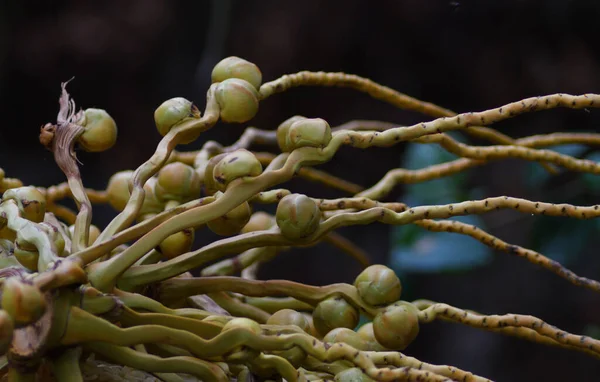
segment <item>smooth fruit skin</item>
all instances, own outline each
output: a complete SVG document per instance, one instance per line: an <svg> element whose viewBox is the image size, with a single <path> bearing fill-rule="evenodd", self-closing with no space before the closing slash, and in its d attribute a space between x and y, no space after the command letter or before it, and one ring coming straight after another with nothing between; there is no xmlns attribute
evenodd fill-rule
<svg viewBox="0 0 600 382"><path fill-rule="evenodd" d="M189 228L178 232L169 236L165 239L159 244L159 250L165 259L171 259L179 256L190 251L194 242L195 232L193 228Z"/></svg>
<svg viewBox="0 0 600 382"><path fill-rule="evenodd" d="M218 84L215 90L215 97L220 109L220 117L222 121L230 123L243 123L250 120L257 114L259 106L259 95L255 87L247 81L236 78L230 78Z"/></svg>
<svg viewBox="0 0 600 382"><path fill-rule="evenodd" d="M357 326L359 319L359 314L357 310L344 299L341 297L331 297L320 302L313 312L313 322L316 329L320 334L324 336L332 330L338 328L345 328L352 329Z"/></svg>
<svg viewBox="0 0 600 382"><path fill-rule="evenodd" d="M212 174L217 186L222 191L224 191L228 184L232 181L236 179L248 176L253 177L260 175L262 172L262 166L260 162L253 153L245 149L240 149L227 154L214 166Z"/></svg>
<svg viewBox="0 0 600 382"><path fill-rule="evenodd" d="M259 68L255 64L236 56L232 56L224 59L215 65L211 74L212 83L221 82L231 78L236 78L244 80L248 82L258 90L262 82L262 74Z"/></svg>
<svg viewBox="0 0 600 382"><path fill-rule="evenodd" d="M156 127L161 136L165 136L170 131L172 127L185 119L193 116L195 112L192 102L182 97L175 97L164 102L154 111L154 118Z"/></svg>
<svg viewBox="0 0 600 382"><path fill-rule="evenodd" d="M231 236L239 233L242 229L249 221L252 213L252 210L248 202L244 202L224 215L206 223L208 228L215 233L222 236ZM222 192L218 192L214 195L218 198L222 196Z"/></svg>
<svg viewBox="0 0 600 382"><path fill-rule="evenodd" d="M174 162L166 165L158 173L155 191L157 197L159 201L174 200L184 202L200 197L201 181L193 167L180 162Z"/></svg>
<svg viewBox="0 0 600 382"><path fill-rule="evenodd" d="M383 265L373 265L368 267L359 274L355 280L354 285L357 289L360 296L367 304L374 306L385 305L390 304L400 299L402 287L399 279L393 270Z"/></svg>
<svg viewBox="0 0 600 382"><path fill-rule="evenodd" d="M8 189L2 196L2 201L13 200L16 202L22 217L23 218L36 223L39 223L43 221L46 210L46 198L37 188L30 186Z"/></svg>
<svg viewBox="0 0 600 382"><path fill-rule="evenodd" d="M316 203L310 198L301 194L291 194L284 197L279 203L276 212L276 222L284 236L291 239L299 239L310 235L318 229L321 217L321 212Z"/></svg>
<svg viewBox="0 0 600 382"><path fill-rule="evenodd" d="M307 319L303 314L291 309L283 309L274 313L267 321L267 325L294 325L306 332L309 332L310 328L309 323Z"/></svg>
<svg viewBox="0 0 600 382"><path fill-rule="evenodd" d="M84 131L82 135L80 135L77 141L81 148L89 152L101 152L110 149L116 143L117 137L117 126L114 120L106 111L101 109L90 108L85 110L83 123Z"/></svg>
<svg viewBox="0 0 600 382"><path fill-rule="evenodd" d="M373 320L373 329L376 340L386 348L394 350L403 350L414 341L419 332L419 328L418 309L410 303L403 301L398 301L378 313Z"/></svg>
<svg viewBox="0 0 600 382"><path fill-rule="evenodd" d="M44 296L38 288L25 282L18 280L15 276L5 280L3 287L2 302L2 307L10 316L17 326L25 325L35 321L40 318L45 311L47 305Z"/></svg>
<svg viewBox="0 0 600 382"><path fill-rule="evenodd" d="M322 148L328 145L332 138L331 128L325 120L320 118L305 118L293 122L288 129L286 139L286 151L290 151L304 147L309 147Z"/></svg>
<svg viewBox="0 0 600 382"><path fill-rule="evenodd" d="M276 132L276 136L277 142L279 147L282 152L291 152L292 150L288 145L288 132L292 124L299 121L306 119L304 116L296 115L282 122L278 127Z"/></svg>

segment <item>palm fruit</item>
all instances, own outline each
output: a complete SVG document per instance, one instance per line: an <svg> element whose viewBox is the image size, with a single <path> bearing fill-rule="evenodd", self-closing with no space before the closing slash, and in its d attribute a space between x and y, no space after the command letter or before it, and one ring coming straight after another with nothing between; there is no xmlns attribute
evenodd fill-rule
<svg viewBox="0 0 600 382"><path fill-rule="evenodd" d="M30 186L22 187L10 189L4 192L2 199L3 201L12 200L16 202L20 212L20 216L23 218L36 223L39 223L43 221L46 210L46 198L37 188Z"/></svg>
<svg viewBox="0 0 600 382"><path fill-rule="evenodd" d="M252 212L251 208L248 202L244 202L224 215L208 222L207 223L207 227L216 234L223 236L230 236L239 233L242 228L249 222ZM219 192L214 195L218 198L217 199L221 197L223 193Z"/></svg>
<svg viewBox="0 0 600 382"><path fill-rule="evenodd" d="M258 323L248 318L238 317L239 318L234 318L227 322L223 327L221 333L225 333L227 331L232 329L243 328L250 331L255 334L261 334L262 330ZM260 353L259 351L242 346L240 346L232 350L226 357L227 360L231 362L243 362L257 357Z"/></svg>
<svg viewBox="0 0 600 382"><path fill-rule="evenodd" d="M373 331L377 342L389 349L396 350L404 350L417 336L419 332L419 328L418 309L413 305L404 301L398 301L378 313L373 320Z"/></svg>
<svg viewBox="0 0 600 382"><path fill-rule="evenodd" d="M191 101L181 97L175 97L164 102L154 111L154 118L156 127L161 136L165 136L171 129L175 125L186 120L200 117L200 112ZM190 136L186 139L180 143L189 143L197 138L197 134L191 134L195 137Z"/></svg>
<svg viewBox="0 0 600 382"><path fill-rule="evenodd" d="M201 186L201 180L193 167L180 162L174 162L168 164L161 169L157 176L157 181L155 191L157 199L161 201L171 200L175 200L180 202L184 202L198 198L200 194Z"/></svg>
<svg viewBox="0 0 600 382"><path fill-rule="evenodd" d="M158 248L163 257L167 259L171 259L181 255L190 251L194 242L195 232L193 228L188 228L176 233L169 236L160 243Z"/></svg>
<svg viewBox="0 0 600 382"><path fill-rule="evenodd" d="M203 173L203 178L204 190L207 195L212 195L219 190L217 183L213 175L213 171L215 167L227 154L223 153L210 158L206 164L203 169L199 167L196 168L196 172L200 174Z"/></svg>
<svg viewBox="0 0 600 382"><path fill-rule="evenodd" d="M357 333L361 339L361 340L365 345L365 350L374 351L386 351L385 347L378 343L375 337L373 327L373 322L368 322L360 327Z"/></svg>
<svg viewBox="0 0 600 382"><path fill-rule="evenodd" d="M275 220L273 216L267 213L260 211L258 211L251 216L247 224L242 228L241 233L245 233L258 231L270 229L275 224Z"/></svg>
<svg viewBox="0 0 600 382"><path fill-rule="evenodd" d="M294 325L306 332L309 332L310 328L309 323L305 316L303 314L291 309L283 309L278 311L271 315L267 321L267 325Z"/></svg>
<svg viewBox="0 0 600 382"><path fill-rule="evenodd" d="M302 116L296 115L282 122L278 127L276 132L277 142L279 147L282 152L289 152L293 150L288 147L288 132L292 124L299 121L306 119L306 117Z"/></svg>
<svg viewBox="0 0 600 382"><path fill-rule="evenodd" d="M298 148L307 147L311 147L322 148L328 145L332 138L331 128L325 120L320 118L304 118L293 121L287 130L285 147L287 151L292 151Z"/></svg>
<svg viewBox="0 0 600 382"><path fill-rule="evenodd" d="M84 132L78 137L77 142L82 149L89 152L101 152L109 149L116 143L117 137L117 127L114 120L106 111L101 109L89 108L84 111L83 120L78 123L84 127Z"/></svg>
<svg viewBox="0 0 600 382"><path fill-rule="evenodd" d="M11 344L14 332L14 324L12 319L10 315L4 310L0 310L0 354L6 354Z"/></svg>
<svg viewBox="0 0 600 382"><path fill-rule="evenodd" d="M342 297L330 297L320 302L313 312L313 322L317 332L324 336L332 330L338 328L344 328L353 329L357 326L359 318L359 312Z"/></svg>
<svg viewBox="0 0 600 382"><path fill-rule="evenodd" d="M16 326L22 326L33 322L39 319L45 311L47 305L44 296L38 288L32 285L20 280L16 277L11 277L6 279L3 285L2 304L2 308L9 314Z"/></svg>
<svg viewBox="0 0 600 382"><path fill-rule="evenodd" d="M262 166L260 162L253 153L245 149L240 149L227 154L213 167L213 176L217 187L222 191L224 191L230 182L236 179L249 176L252 177L260 175L262 172Z"/></svg>
<svg viewBox="0 0 600 382"><path fill-rule="evenodd" d="M216 86L215 93L215 97L220 109L220 117L224 122L235 123L243 123L249 121L257 114L259 106L259 95L255 87L250 83L242 79L234 78L230 78L221 82Z"/></svg>
<svg viewBox="0 0 600 382"><path fill-rule="evenodd" d="M305 195L299 194L290 194L281 199L277 207L276 214L276 221L279 228L284 236L290 239L297 239L309 236L318 229L321 217L321 212L315 201Z"/></svg>
<svg viewBox="0 0 600 382"><path fill-rule="evenodd" d="M390 304L400 299L402 287L399 279L393 270L383 265L373 265L368 267L359 274L355 280L354 285L357 289L360 296L367 304L374 306L385 305Z"/></svg>
<svg viewBox="0 0 600 382"><path fill-rule="evenodd" d="M134 174L134 172L130 170L117 172L110 178L106 190L109 203L115 210L122 211L126 206L130 196L129 186ZM144 186L145 195L143 203L139 213L141 215L156 213L162 212L164 208L161 202L156 199L155 191L156 178L150 178Z"/></svg>
<svg viewBox="0 0 600 382"><path fill-rule="evenodd" d="M262 82L262 74L259 68L253 63L241 58L235 56L231 56L224 59L215 65L211 74L211 79L213 83L217 82L221 82L231 78L238 78L247 81L257 89L259 88Z"/></svg>
<svg viewBox="0 0 600 382"><path fill-rule="evenodd" d="M355 368L350 368L340 372L334 376L334 381L339 382L373 382L375 381L362 372L361 368L353 367Z"/></svg>
<svg viewBox="0 0 600 382"><path fill-rule="evenodd" d="M332 330L325 335L323 339L324 342L333 343L344 343L358 350L368 350L366 344L363 343L361 338L356 332L351 329L347 328L337 328Z"/></svg>

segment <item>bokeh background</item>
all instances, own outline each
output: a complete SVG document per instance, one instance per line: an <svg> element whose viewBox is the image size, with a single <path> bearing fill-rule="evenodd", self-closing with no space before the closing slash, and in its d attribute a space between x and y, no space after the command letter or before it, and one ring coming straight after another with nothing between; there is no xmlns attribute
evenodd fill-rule
<svg viewBox="0 0 600 382"><path fill-rule="evenodd" d="M17 176L30 185L48 186L64 181L50 154L38 142L39 126L56 119L61 82L75 77L68 89L80 107L104 107L119 124L119 140L113 149L101 154L78 153L86 186L104 188L112 172L135 168L151 155L160 137L153 125L153 111L163 100L182 95L203 105L212 66L225 56L238 55L258 64L266 80L302 70L342 71L364 76L413 96L460 112L483 110L531 96L562 92L576 94L600 91L600 43L597 32L600 1L529 0L481 1L236 0L192 1L144 0L116 1L0 1L0 164L9 176ZM369 253L373 261L391 264L403 278L405 299L425 298L491 314L512 313L532 314L569 331L597 336L600 313L598 297L522 260L488 250L471 240L451 235L431 235L412 228L375 225L340 230ZM423 326L418 339L405 352L427 362L454 365L499 381L598 381L600 362L583 354L538 345L453 324L435 323ZM452 202L488 196L507 195L537 200L588 205L598 203L599 177L565 172L551 177L538 166L514 160L494 162L451 180L395 189L388 199L418 203ZM598 222L520 215L512 211L498 211L471 220L508 242L536 249L560 261L582 276L600 279ZM346 89L297 88L266 100L251 125L272 130L282 121L295 114L326 118L332 126L354 119L375 119L410 125L431 118L400 110ZM392 148L365 150L343 148L324 169L364 186L372 185L393 167L417 167L451 159L437 149L426 146L399 145ZM286 253L261 269L260 278L285 278L317 285L352 281L361 268L352 260L326 245ZM555 110L526 115L496 126L513 137L557 131L599 131L599 110ZM197 149L208 138L227 144L236 140L245 126L220 124L185 149ZM284 186L317 197L338 197L344 194L296 179ZM596 148L564 147L561 151L598 160ZM103 227L115 213L101 206L95 210L94 222ZM205 232L199 238L199 245L216 238ZM457 135L470 144L486 143Z"/></svg>

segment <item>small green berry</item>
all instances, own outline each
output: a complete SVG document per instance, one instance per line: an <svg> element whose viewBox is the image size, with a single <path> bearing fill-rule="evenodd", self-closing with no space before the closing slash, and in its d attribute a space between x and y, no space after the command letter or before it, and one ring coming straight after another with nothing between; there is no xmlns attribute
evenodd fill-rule
<svg viewBox="0 0 600 382"><path fill-rule="evenodd" d="M374 334L373 326L373 322L368 322L360 327L357 332L357 333L365 345L365 350L372 351L384 351L387 349L380 345L377 341Z"/></svg>
<svg viewBox="0 0 600 382"><path fill-rule="evenodd" d="M4 201L13 200L17 203L20 213L23 218L36 223L39 223L43 221L46 210L46 198L37 188L30 186L22 187L10 189L4 192L2 199Z"/></svg>
<svg viewBox="0 0 600 382"><path fill-rule="evenodd" d="M291 124L287 132L286 141L286 148L288 152L298 148L307 147L323 148L328 145L332 138L331 128L325 120L320 118L306 118L295 121Z"/></svg>
<svg viewBox="0 0 600 382"><path fill-rule="evenodd" d="M244 59L235 56L231 56L224 59L217 63L213 69L211 76L212 82L221 82L231 78L238 78L247 81L257 89L259 88L262 82L262 75L260 69L254 64Z"/></svg>
<svg viewBox="0 0 600 382"><path fill-rule="evenodd" d="M165 259L171 259L179 256L190 251L194 242L195 232L193 228L188 228L176 233L169 236L165 239L159 244L159 250Z"/></svg>
<svg viewBox="0 0 600 382"><path fill-rule="evenodd" d="M247 81L236 78L229 78L218 84L215 90L215 94L216 100L220 108L220 117L224 122L235 123L243 123L249 121L257 114L259 106L259 95L255 87Z"/></svg>
<svg viewBox="0 0 600 382"><path fill-rule="evenodd" d="M165 136L171 129L175 125L188 119L200 117L200 112L191 101L181 97L175 97L164 102L155 110L154 117L156 127L161 136ZM196 139L198 134L193 134L193 136L187 137L181 143L186 144L191 142Z"/></svg>
<svg viewBox="0 0 600 382"><path fill-rule="evenodd" d="M373 306L390 304L400 299L402 287L399 279L393 270L383 265L371 265L360 273L355 280L354 285L357 289L360 296L365 302Z"/></svg>
<svg viewBox="0 0 600 382"><path fill-rule="evenodd" d="M419 328L418 309L413 305L404 301L398 301L379 312L373 320L373 331L376 339L380 344L389 349L396 350L403 350L414 341L419 332Z"/></svg>
<svg viewBox="0 0 600 382"><path fill-rule="evenodd" d="M80 135L77 141L81 148L89 152L101 152L109 149L116 143L117 137L117 127L114 120L106 111L101 109L90 108L85 110L83 120L80 124L84 127L84 131L82 135Z"/></svg>
<svg viewBox="0 0 600 382"><path fill-rule="evenodd" d="M2 303L2 307L9 315L17 326L27 325L39 319L45 311L47 305L44 296L38 288L25 282L19 280L15 277L11 277L6 279L3 285Z"/></svg>
<svg viewBox="0 0 600 382"><path fill-rule="evenodd" d="M220 190L224 190L230 182L236 179L244 177L254 177L260 175L262 172L262 166L260 162L253 153L245 149L240 149L233 152L226 154L215 166L213 170L213 176Z"/></svg>
<svg viewBox="0 0 600 382"><path fill-rule="evenodd" d="M353 367L340 372L335 375L334 380L336 382L374 382L374 380L362 372L361 368Z"/></svg>
<svg viewBox="0 0 600 382"><path fill-rule="evenodd" d="M244 202L224 215L208 222L207 223L207 227L216 234L223 236L231 236L239 233L243 227L247 224L250 219L252 212L252 210L248 202ZM218 192L214 195L218 198L222 197L222 192Z"/></svg>
<svg viewBox="0 0 600 382"><path fill-rule="evenodd" d="M262 211L258 211L251 216L247 224L242 228L241 233L245 233L258 231L267 230L274 226L275 222L274 216Z"/></svg>
<svg viewBox="0 0 600 382"><path fill-rule="evenodd" d="M184 202L198 198L200 194L201 186L201 182L199 177L193 167L180 162L173 162L163 167L158 173L155 191L157 198L162 201L173 200Z"/></svg>
<svg viewBox="0 0 600 382"><path fill-rule="evenodd" d="M289 130L293 123L307 119L303 116L296 115L282 122L278 127L276 133L277 142L279 147L282 152L291 152L292 150L288 145L288 134Z"/></svg>
<svg viewBox="0 0 600 382"><path fill-rule="evenodd" d="M283 309L274 313L267 321L267 325L294 325L306 332L309 332L310 328L309 323L307 319L303 314L291 309Z"/></svg>
<svg viewBox="0 0 600 382"><path fill-rule="evenodd" d="M198 167L196 168L196 172L199 174L203 173L203 178L204 192L208 195L212 195L216 193L219 189L216 181L214 178L213 173L215 166L219 163L221 159L225 157L228 154L223 153L215 156L211 158L204 164L204 168Z"/></svg>
<svg viewBox="0 0 600 382"><path fill-rule="evenodd" d="M278 204L276 212L276 222L284 236L291 239L299 239L310 235L318 229L321 217L321 211L313 199L301 194L291 194L284 197Z"/></svg>
<svg viewBox="0 0 600 382"><path fill-rule="evenodd" d="M313 312L313 320L315 328L320 334L324 336L332 330L338 328L345 328L352 329L356 327L358 323L359 317L359 312L342 297L331 297L320 302Z"/></svg>

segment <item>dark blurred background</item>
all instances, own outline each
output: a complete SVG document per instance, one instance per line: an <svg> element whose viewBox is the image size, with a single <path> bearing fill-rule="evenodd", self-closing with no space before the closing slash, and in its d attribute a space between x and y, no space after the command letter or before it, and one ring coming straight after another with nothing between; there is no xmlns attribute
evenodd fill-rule
<svg viewBox="0 0 600 382"><path fill-rule="evenodd" d="M226 56L237 55L258 64L266 80L302 70L342 71L364 76L413 96L460 112L482 110L531 96L562 92L576 94L600 91L599 1L530 0L498 1L337 1L217 0L211 1L117 0L111 1L0 1L0 164L8 176L17 176L28 184L47 186L65 181L49 153L37 142L40 125L55 121L61 82L76 77L68 88L80 108L103 107L115 118L119 127L119 140L113 149L101 154L78 153L85 185L103 189L112 172L135 168L151 155L160 137L153 125L153 110L165 99L182 95L203 106L213 64ZM426 298L490 314L515 313L532 314L566 330L597 336L600 317L598 297L524 261L494 251L488 261L435 271L395 267L404 282L404 299ZM600 362L581 353L551 348L458 325L435 323L423 326L419 338L405 352L427 362L453 365L499 381L598 381ZM519 215L512 211L501 211L481 216L482 227L506 241L540 250L547 249L580 275L600 279L597 232L600 227L595 221L575 222L569 219ZM597 204L600 187L596 178L565 172L551 178L536 166L509 159L471 170L460 184L462 194L468 198L505 195L552 202L568 202L582 205ZM410 125L431 118L403 111L347 89L297 88L266 100L251 125L270 130L294 114L326 118L332 126L354 119L375 119ZM354 261L323 243L315 248L288 252L261 269L260 278L285 278L318 285L336 282L352 282L360 268ZM366 150L344 148L323 169L364 186L372 185L391 168L402 166L408 145ZM597 110L554 110L523 116L495 126L513 137L558 131L598 131L600 114ZM405 230L379 225L343 229L339 231L368 251L374 262L400 264L393 257L410 246L395 239ZM183 149L198 149L207 138L227 144L236 140L245 126L220 124ZM317 197L339 197L345 195L298 179L284 186ZM100 206L95 211L94 222L103 227L115 212ZM398 186L387 200L404 200L408 188ZM595 148L577 151L580 156L597 159ZM486 143L464 137L464 141L477 145ZM215 238L203 233L201 243ZM432 254L421 249L423 259Z"/></svg>

